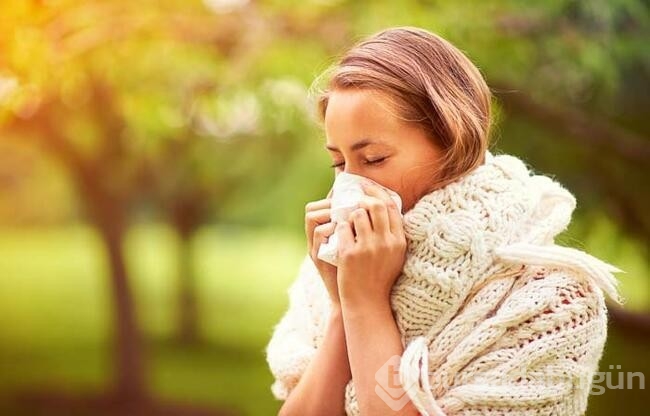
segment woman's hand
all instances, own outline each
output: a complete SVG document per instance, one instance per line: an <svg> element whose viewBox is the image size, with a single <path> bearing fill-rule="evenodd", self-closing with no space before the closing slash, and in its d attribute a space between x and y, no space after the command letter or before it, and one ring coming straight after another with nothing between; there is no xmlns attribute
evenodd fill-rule
<svg viewBox="0 0 650 416"><path fill-rule="evenodd" d="M360 207L351 213L348 221L339 223L336 231L339 237L338 264L338 278L339 292L342 302L349 303L369 302L376 304L388 302L393 284L401 272L406 257L406 242L401 215L396 204L382 188L370 183L364 183L365 196L360 203Z"/></svg>
<svg viewBox="0 0 650 416"><path fill-rule="evenodd" d="M340 305L340 301L337 282L337 268L330 264L321 260L317 256L321 244L327 241L327 238L333 234L335 229L335 224L331 222L330 211L330 198L331 190L326 199L310 202L306 204L305 211L305 229L310 256L321 276L334 306Z"/></svg>

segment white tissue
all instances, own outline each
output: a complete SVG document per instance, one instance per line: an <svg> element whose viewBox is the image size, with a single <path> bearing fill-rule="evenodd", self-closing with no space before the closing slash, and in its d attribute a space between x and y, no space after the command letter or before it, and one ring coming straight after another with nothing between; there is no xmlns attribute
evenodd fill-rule
<svg viewBox="0 0 650 416"><path fill-rule="evenodd" d="M400 213L402 208L402 202L400 196L395 192L367 178L358 175L341 172L336 177L332 188L331 207L331 222L335 223L346 220L352 211L359 207L359 202L365 194L361 185L362 181L368 181L376 184L387 192L396 204ZM318 258L337 267L338 237L336 232L329 237L327 242L322 244L319 249Z"/></svg>

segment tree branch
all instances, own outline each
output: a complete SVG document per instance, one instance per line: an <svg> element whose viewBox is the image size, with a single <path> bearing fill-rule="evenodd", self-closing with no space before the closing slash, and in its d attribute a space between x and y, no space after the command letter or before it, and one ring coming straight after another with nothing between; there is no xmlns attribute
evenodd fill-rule
<svg viewBox="0 0 650 416"><path fill-rule="evenodd" d="M526 118L546 128L573 138L584 145L595 146L612 153L629 162L642 166L646 166L650 160L650 141L646 138L600 119L595 118L577 109L555 104L545 104L538 101L520 89L512 86L506 82L491 82L493 92L508 111Z"/></svg>
<svg viewBox="0 0 650 416"><path fill-rule="evenodd" d="M71 143L66 140L52 124L52 113L54 110L54 105L49 98L41 102L38 109L30 116L26 118L15 116L11 118L7 122L0 126L0 131L4 131L19 135L23 137L30 137L34 140L49 153L55 155L62 163L76 174L82 176L89 173L92 167L85 158Z"/></svg>

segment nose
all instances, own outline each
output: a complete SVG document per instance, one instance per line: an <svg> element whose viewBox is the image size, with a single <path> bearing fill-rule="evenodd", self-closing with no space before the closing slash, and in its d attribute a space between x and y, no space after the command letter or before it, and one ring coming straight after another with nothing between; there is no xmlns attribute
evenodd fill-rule
<svg viewBox="0 0 650 416"><path fill-rule="evenodd" d="M346 164L344 170L345 173L357 175L361 176L365 176L361 170L353 166L350 165L352 164Z"/></svg>
<svg viewBox="0 0 650 416"><path fill-rule="evenodd" d="M379 183L380 183L377 177L373 173L363 169L363 167L360 167L350 166L346 164L345 168L343 171L349 174L351 174L363 177Z"/></svg>

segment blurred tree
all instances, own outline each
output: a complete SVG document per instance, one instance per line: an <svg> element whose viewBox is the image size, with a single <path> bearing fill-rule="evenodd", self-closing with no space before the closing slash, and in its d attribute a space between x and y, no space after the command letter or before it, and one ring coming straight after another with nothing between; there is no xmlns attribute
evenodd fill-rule
<svg viewBox="0 0 650 416"><path fill-rule="evenodd" d="M65 166L75 184L89 221L96 226L107 247L114 303L116 368L115 395L123 403L137 403L147 399L141 332L138 327L123 249L125 233L133 219L150 211L169 220L179 232L179 337L185 341L197 340L197 306L193 288L189 241L195 230L206 221L233 192L244 186L267 186L283 164L290 161L297 148L280 125L305 119L305 89L286 80L239 83L238 78L252 62L250 43L265 40L263 29L255 30L254 15L249 14L245 26L240 15L211 15L198 5L189 8L182 2L129 5L122 2L66 2L47 5L36 2L11 2L6 9L11 26L3 29L13 35L1 39L2 99L1 130L5 139L34 142Z"/></svg>

